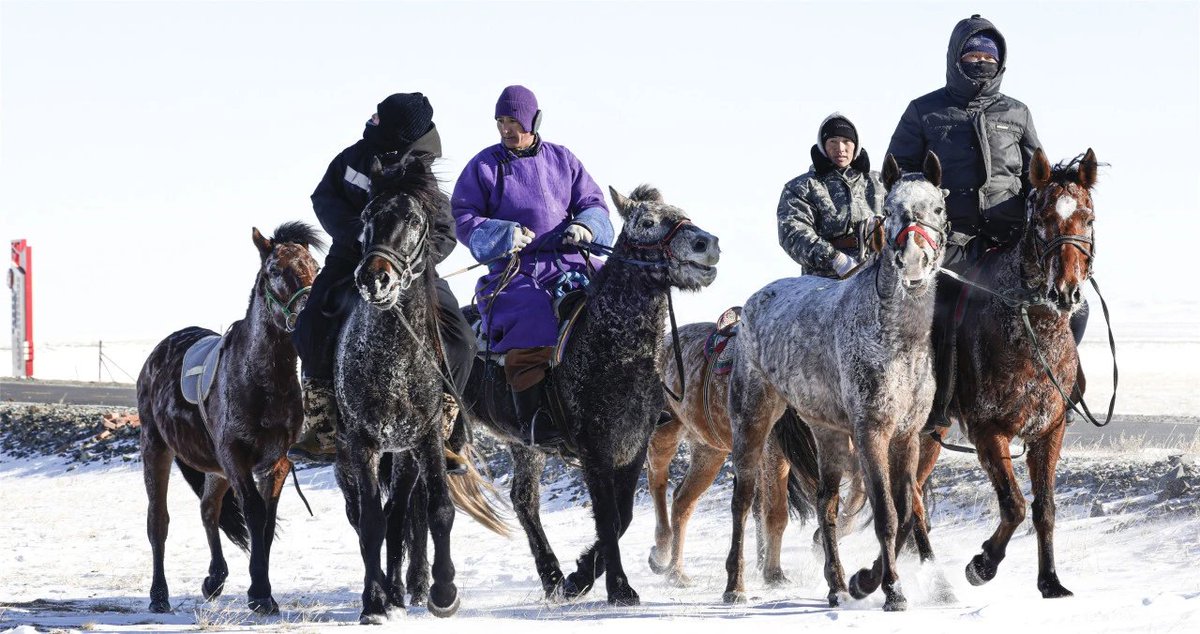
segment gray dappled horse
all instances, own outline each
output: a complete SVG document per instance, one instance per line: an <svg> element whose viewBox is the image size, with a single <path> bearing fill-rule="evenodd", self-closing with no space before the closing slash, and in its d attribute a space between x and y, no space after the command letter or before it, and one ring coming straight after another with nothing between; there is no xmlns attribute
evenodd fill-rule
<svg viewBox="0 0 1200 634"><path fill-rule="evenodd" d="M886 597L884 610L904 610L908 605L899 587L894 557L913 521L912 508L919 430L930 412L934 391L931 351L931 332L937 272L943 256L947 225L940 165L935 155L927 153L923 173L901 174L893 156L886 159L882 177L888 193L884 203L884 245L877 259L843 282L808 275L775 281L754 294L744 308L729 388L729 406L734 434L733 461L738 475L733 496L733 537L727 564L726 602L744 602L743 533L757 471L769 433L788 405L813 429L819 456L819 481L817 513L823 535L830 606L839 605L847 588L837 548L836 529L839 485L856 452L866 479L880 551L879 567L857 573L851 583L854 594L860 598L882 584ZM792 464L803 469L803 460Z"/></svg>
<svg viewBox="0 0 1200 634"><path fill-rule="evenodd" d="M348 519L357 532L365 570L361 623L374 625L386 621L388 608L404 608L402 559L406 537L423 567L425 513L434 544L433 579L426 606L439 617L454 615L460 604L450 553L450 534L456 510L445 472L442 395L446 368L440 347L433 293L434 268L428 243L432 211L446 201L428 164L418 156L408 155L384 164L375 160L370 175L371 198L362 212L364 255L354 275L361 301L352 301L336 347L334 388L339 405L336 477L345 498ZM485 518L468 507L468 512L490 529L503 533L489 507ZM386 576L380 564L381 547L386 537L388 545ZM421 501L427 495L426 509L411 508L410 499ZM413 531L409 522L416 521L422 528ZM408 578L422 577L421 570ZM381 501L387 492L387 508Z"/></svg>
<svg viewBox="0 0 1200 634"><path fill-rule="evenodd" d="M600 574L606 574L607 598L610 604L633 605L640 601L623 571L618 541L631 523L636 486L647 454L647 446L663 403L663 391L655 355L663 343L669 291L674 287L690 290L702 289L715 279L719 250L717 238L694 225L680 208L665 203L657 190L643 184L626 197L610 188L610 195L625 224L609 258L587 287L587 305L563 351L563 358L547 378L562 410L560 420L573 456L579 460L591 498L597 539L577 560L577 570L564 579L559 563L542 529L539 513L540 477L545 465L545 453L517 435L519 427L501 373L487 371L484 360L477 360L465 395L474 417L507 442L513 457L512 503L529 541L546 597L576 597L588 592Z"/></svg>
<svg viewBox="0 0 1200 634"><path fill-rule="evenodd" d="M210 568L201 588L206 600L221 595L228 572L218 531L222 530L241 549L249 547L251 584L248 591L250 609L261 614L278 613L268 576L268 560L275 529L277 504L284 480L291 467L285 451L296 438L303 419L300 387L296 370L297 355L290 338L290 330L319 268L308 247L324 248L313 227L295 221L279 226L270 240L253 229L253 237L261 262L245 317L233 323L219 344L220 357L208 396L195 404L186 400L181 388L185 354L195 343L218 334L196 326L175 332L158 344L146 359L137 381L141 452L145 485L149 499L147 527L153 555L153 575L150 610L154 612L171 612L163 560L168 528L167 487L173 460L201 501L201 515L211 553Z"/></svg>

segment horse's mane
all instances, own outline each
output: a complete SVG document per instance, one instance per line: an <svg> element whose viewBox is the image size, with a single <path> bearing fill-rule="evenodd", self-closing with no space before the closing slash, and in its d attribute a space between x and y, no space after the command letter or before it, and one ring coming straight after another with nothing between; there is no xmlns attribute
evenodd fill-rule
<svg viewBox="0 0 1200 634"><path fill-rule="evenodd" d="M444 198L437 176L433 173L430 163L431 156L420 153L412 153L396 158L385 156L382 163L383 170L377 174L372 174L371 183L372 196L376 196L388 193L403 194L414 198L421 207L428 209L440 205Z"/></svg>
<svg viewBox="0 0 1200 634"><path fill-rule="evenodd" d="M634 202L657 202L661 203L663 200L661 193L655 188L647 184L641 184L630 194L629 199Z"/></svg>
<svg viewBox="0 0 1200 634"><path fill-rule="evenodd" d="M1061 161L1053 166L1050 173L1050 182L1062 185L1070 183L1081 184L1079 173L1082 162L1085 154L1079 154L1073 158ZM1109 164L1096 162L1097 167L1108 167Z"/></svg>
<svg viewBox="0 0 1200 634"><path fill-rule="evenodd" d="M306 247L312 247L324 252L327 247L325 240L321 237L314 227L299 221L290 221L277 226L271 239L272 243L289 243L296 244Z"/></svg>

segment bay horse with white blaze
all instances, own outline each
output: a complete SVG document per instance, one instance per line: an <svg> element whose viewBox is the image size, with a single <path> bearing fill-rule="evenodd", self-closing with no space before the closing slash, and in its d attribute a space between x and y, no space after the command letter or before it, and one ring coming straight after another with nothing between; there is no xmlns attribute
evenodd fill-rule
<svg viewBox="0 0 1200 634"><path fill-rule="evenodd" d="M314 229L301 222L282 224L269 240L253 229L253 237L261 262L245 317L233 323L218 343L216 332L196 327L176 331L157 345L144 363L137 382L138 409L141 422L141 458L149 503L147 529L154 557L150 609L155 612L171 612L163 561L169 518L166 500L172 460L176 463L191 487L201 497L201 512L212 560L201 590L206 600L221 595L228 572L218 531L223 530L237 546L250 549L249 607L260 614L276 614L279 608L271 595L268 564L280 491L291 466L285 451L298 435L303 418L300 387L296 369L297 355L289 334L319 268L308 247L324 248ZM204 340L219 347L219 360L207 399L202 388L195 404L186 399L182 386L185 354L195 343Z"/></svg>
<svg viewBox="0 0 1200 634"><path fill-rule="evenodd" d="M1010 443L1017 437L1027 444L1027 460L1034 498L1032 507L1038 547L1038 589L1046 599L1073 595L1058 579L1053 552L1055 470L1061 451L1070 401L1066 393L1078 380L1079 396L1084 388L1075 341L1070 326L1071 316L1083 306L1082 288L1091 276L1095 250L1093 189L1099 163L1090 147L1083 156L1051 167L1041 148L1034 153L1029 174L1033 188L1027 197L1025 233L1016 246L984 254L979 274L971 280L992 292L970 291L956 335L956 380L949 409L963 424L994 487L999 504L1000 524L965 569L968 581L977 587L993 579L1013 533L1025 518L1026 502L1011 465ZM941 449L933 438L923 438L918 484L923 487ZM923 558L931 555L923 509L918 507L917 541Z"/></svg>
<svg viewBox="0 0 1200 634"><path fill-rule="evenodd" d="M897 583L896 554L911 527L919 432L932 405L934 386L930 346L937 270L944 255L948 224L937 156L927 153L923 173L901 175L893 156L887 156L882 176L886 187L883 252L855 275L842 281L806 276L775 281L753 295L746 304L730 380L728 405L734 432L734 465L738 473L733 498L733 537L727 564L726 602L745 602L742 554L744 524L766 440L788 405L810 426L817 442L819 474L811 472L813 460L795 459L793 466L820 480L817 513L821 524L829 605L838 606L847 588L837 548L836 527L839 488L845 471L852 467L855 452L865 475L882 565L856 574L851 584L860 598L882 584L886 597L884 610L905 610L908 604Z"/></svg>

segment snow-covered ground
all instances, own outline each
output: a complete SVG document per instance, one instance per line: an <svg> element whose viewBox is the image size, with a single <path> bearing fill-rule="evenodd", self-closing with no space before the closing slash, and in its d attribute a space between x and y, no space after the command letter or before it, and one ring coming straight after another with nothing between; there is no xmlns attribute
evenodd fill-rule
<svg viewBox="0 0 1200 634"><path fill-rule="evenodd" d="M649 500L640 496L632 527L622 541L626 569L644 604L633 608L609 608L601 592L564 606L545 603L520 527L510 540L491 534L460 514L454 528L453 550L463 604L457 616L440 621L418 606L384 628L419 628L423 632L572 632L613 628L707 632L777 627L848 626L873 631L992 631L1195 632L1200 625L1200 530L1196 489L1174 506L1119 487L1146 477L1089 475L1153 472L1170 452L1149 449L1127 453L1076 452L1060 468L1060 502L1056 538L1058 572L1075 598L1043 601L1036 589L1036 541L1023 527L1014 538L996 580L977 588L965 582L962 568L995 526L994 498L969 458L948 456L932 535L939 562L922 567L911 554L900 561L900 572L911 607L905 614L883 613L879 595L836 610L826 607L820 555L811 548L811 526L789 525L785 538L784 565L792 584L768 590L755 572L748 572L749 604L729 607L721 602L729 531L729 483L719 484L704 498L691 524L685 555L695 586L683 590L668 585L645 564L655 523ZM299 472L316 516L310 518L289 485L281 503L282 531L272 554L272 587L282 610L280 617L256 618L244 607L248 579L246 555L228 547L231 572L223 598L204 604L198 593L208 562L196 499L176 472L168 503L173 516L166 563L174 615L147 613L151 558L145 534L145 495L137 462L71 468L60 458L30 459L0 458L0 553L0 630L22 626L100 631L323 630L357 623L362 573L356 538L344 516L342 498L328 467ZM589 510L570 500L571 482L559 481L544 491L543 522L562 563L568 564L593 537ZM860 531L842 543L848 572L869 562L876 548L870 531ZM948 603L935 600L935 589L944 577L958 599Z"/></svg>

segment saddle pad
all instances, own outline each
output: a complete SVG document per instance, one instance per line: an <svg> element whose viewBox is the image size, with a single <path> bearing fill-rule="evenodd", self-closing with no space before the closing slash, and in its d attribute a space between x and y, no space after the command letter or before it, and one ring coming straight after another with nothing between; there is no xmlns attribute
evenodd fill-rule
<svg viewBox="0 0 1200 634"><path fill-rule="evenodd" d="M184 354L180 384L182 393L186 401L192 404L197 404L207 396L213 384L219 360L222 337L217 335L209 335L199 340L188 349Z"/></svg>

